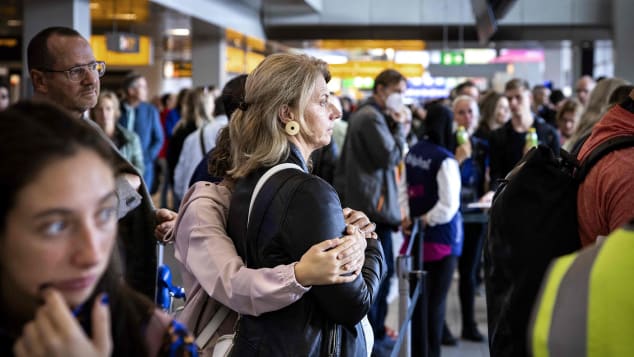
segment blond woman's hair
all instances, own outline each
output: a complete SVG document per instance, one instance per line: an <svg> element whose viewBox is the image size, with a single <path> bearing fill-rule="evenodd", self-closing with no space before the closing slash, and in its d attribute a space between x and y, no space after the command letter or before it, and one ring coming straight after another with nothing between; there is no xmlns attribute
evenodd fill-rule
<svg viewBox="0 0 634 357"><path fill-rule="evenodd" d="M227 173L235 179L246 176L259 167L272 165L287 158L290 152L288 137L284 130L284 126L279 116L281 109L285 106L294 113L300 125L300 135L313 135L305 122L303 114L320 77L328 82L330 78L326 62L303 54L280 53L268 56L248 75L245 86L245 95L244 100L232 116L229 126L231 145L232 169Z"/></svg>
<svg viewBox="0 0 634 357"><path fill-rule="evenodd" d="M102 90L98 98L97 104L90 110L91 118L95 119L95 109L98 108L104 99L108 99L112 101L113 105L115 122L119 122L118 121L121 115L120 106L120 102L116 94L109 90Z"/></svg>
<svg viewBox="0 0 634 357"><path fill-rule="evenodd" d="M184 110L182 114L181 120L179 120L175 128L180 128L191 122L195 123L196 128L202 127L205 123L214 121L212 116L213 108L210 112L205 104L211 97L213 103L213 94L204 87L199 87L189 91L186 95Z"/></svg>

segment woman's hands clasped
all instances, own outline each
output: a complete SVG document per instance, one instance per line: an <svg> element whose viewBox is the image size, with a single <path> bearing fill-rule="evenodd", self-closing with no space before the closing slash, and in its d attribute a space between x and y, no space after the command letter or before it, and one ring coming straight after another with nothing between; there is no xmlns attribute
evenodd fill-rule
<svg viewBox="0 0 634 357"><path fill-rule="evenodd" d="M336 284L354 281L360 273L365 259L366 238L376 239L377 235L374 231L376 227L363 212L353 210L349 208L344 208L343 212L346 225L346 235L340 238L336 238L324 241L311 247L301 258L295 266L296 280L303 286Z"/></svg>

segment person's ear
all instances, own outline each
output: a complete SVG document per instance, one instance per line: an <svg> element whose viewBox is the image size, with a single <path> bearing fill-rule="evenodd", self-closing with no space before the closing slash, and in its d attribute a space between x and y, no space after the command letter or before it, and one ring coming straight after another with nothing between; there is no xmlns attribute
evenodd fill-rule
<svg viewBox="0 0 634 357"><path fill-rule="evenodd" d="M48 90L47 80L46 79L43 72L40 71L35 69L31 69L30 71L30 75L32 82L34 90L37 93L47 94Z"/></svg>
<svg viewBox="0 0 634 357"><path fill-rule="evenodd" d="M295 115L291 107L286 104L283 104L278 110L278 117L282 123L282 124L286 124L290 121L294 121L295 119Z"/></svg>

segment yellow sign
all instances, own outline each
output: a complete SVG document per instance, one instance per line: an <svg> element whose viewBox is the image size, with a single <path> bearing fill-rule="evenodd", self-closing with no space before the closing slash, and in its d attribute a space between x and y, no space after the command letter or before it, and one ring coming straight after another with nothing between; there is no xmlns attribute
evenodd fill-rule
<svg viewBox="0 0 634 357"><path fill-rule="evenodd" d="M17 46L18 43L17 38L0 38L0 46L5 47L13 47Z"/></svg>
<svg viewBox="0 0 634 357"><path fill-rule="evenodd" d="M166 78L192 78L192 61L165 61L163 67L163 76Z"/></svg>
<svg viewBox="0 0 634 357"><path fill-rule="evenodd" d="M236 73L240 74L245 73L250 73L266 56L257 53L251 52L246 52L246 56L244 51L240 49L232 47L227 47L227 53L226 64L225 68L227 73Z"/></svg>
<svg viewBox="0 0 634 357"><path fill-rule="evenodd" d="M245 35L237 31L227 28L225 32L225 36L227 40L228 44L241 48L246 44L248 50L253 50L261 52L265 52L266 47L265 45L265 41L261 39Z"/></svg>
<svg viewBox="0 0 634 357"><path fill-rule="evenodd" d="M231 73L237 73L241 74L243 73L247 73L246 68L246 61L244 51L237 48L231 47L226 47L226 61L225 68L226 72Z"/></svg>
<svg viewBox="0 0 634 357"><path fill-rule="evenodd" d="M332 76L341 78L364 77L374 78L382 71L386 69L394 69L400 72L404 76L408 78L421 77L424 72L424 67L420 64L398 64L388 61L351 61L343 64L330 64L329 68Z"/></svg>
<svg viewBox="0 0 634 357"><path fill-rule="evenodd" d="M371 49L380 48L384 49L391 48L397 51L402 51L406 50L415 51L425 50L425 42L421 40L320 40L316 42L316 47L321 49L342 50L346 49L350 50L355 49Z"/></svg>
<svg viewBox="0 0 634 357"><path fill-rule="evenodd" d="M128 21L142 23L147 21L149 14L149 4L148 0L90 0L91 20L95 22L110 22L114 20L121 21Z"/></svg>
<svg viewBox="0 0 634 357"><path fill-rule="evenodd" d="M105 61L107 66L119 66L152 65L152 60L151 56L152 52L150 37L146 36L140 36L139 41L139 49L138 53L128 53L116 52L107 50L106 37L102 35L92 35L90 41L90 43L96 59Z"/></svg>

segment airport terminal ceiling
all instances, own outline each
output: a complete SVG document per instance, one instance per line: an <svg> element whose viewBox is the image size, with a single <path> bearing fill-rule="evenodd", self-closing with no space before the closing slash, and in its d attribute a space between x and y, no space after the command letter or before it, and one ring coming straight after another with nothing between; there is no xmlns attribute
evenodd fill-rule
<svg viewBox="0 0 634 357"><path fill-rule="evenodd" d="M344 25L334 22L322 22L307 21L307 24L299 24L295 21L285 22L271 20L281 16L293 17L298 13L304 13L314 17L320 10L317 5L326 1L308 0L232 0L259 11L265 35L269 40L285 42L328 38L369 39L419 39L431 43L439 43L458 40L476 43L478 39L475 21L471 23L442 25L438 24L414 24L410 23L396 24L367 24L359 23ZM523 41L591 40L610 39L613 33L608 21L584 25L563 20L558 24L550 23L539 26L509 25L500 25L491 39L494 43L505 42L521 42L520 46L526 47ZM94 32L109 28L114 24L124 29L131 27L145 32L144 25L160 6L149 0L90 0L93 19ZM3 0L0 5L0 36L21 36L21 24L23 0ZM480 0L490 2L495 10L501 11L499 16L528 0L511 1L491 0ZM476 2L479 0L469 0L460 2L469 7L460 11L472 11L468 1ZM227 3L228 0L200 0L212 2ZM377 0L368 0L368 3L377 3Z"/></svg>

